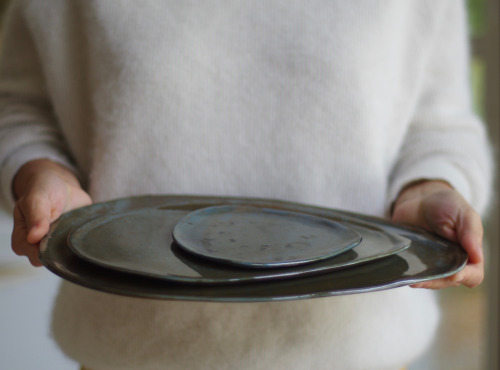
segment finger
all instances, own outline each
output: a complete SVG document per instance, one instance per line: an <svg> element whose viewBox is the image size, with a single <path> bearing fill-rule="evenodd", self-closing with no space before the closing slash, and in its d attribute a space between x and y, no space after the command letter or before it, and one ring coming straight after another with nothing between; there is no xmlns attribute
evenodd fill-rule
<svg viewBox="0 0 500 370"><path fill-rule="evenodd" d="M459 286L461 284L452 283L449 281L445 279L435 279L437 280L433 280L416 284L410 285L410 287L415 288L429 289L436 290L442 289L446 288Z"/></svg>
<svg viewBox="0 0 500 370"><path fill-rule="evenodd" d="M24 217L21 212L17 203L13 214L14 221L14 225L11 238L11 242L13 251L18 255L26 255L26 251L28 248L29 244L26 239L27 232L27 228L25 222Z"/></svg>
<svg viewBox="0 0 500 370"><path fill-rule="evenodd" d="M29 243L26 238L27 234L27 230L24 218L17 205L14 211L14 226L11 239L12 249L14 253L18 255L27 256L33 266L40 266L42 265L39 258L39 250L38 245L34 245Z"/></svg>
<svg viewBox="0 0 500 370"><path fill-rule="evenodd" d="M484 278L484 263L479 263L477 264L468 264L465 268L449 278L448 279L453 282L464 285L471 288L478 286L482 282Z"/></svg>
<svg viewBox="0 0 500 370"><path fill-rule="evenodd" d="M26 255L28 258L31 264L36 267L39 267L43 265L40 260L39 255L39 246L37 245L32 245L30 249L29 247L28 253Z"/></svg>
<svg viewBox="0 0 500 370"><path fill-rule="evenodd" d="M468 265L463 269L457 273L449 277L445 278L432 280L411 285L411 287L416 288L436 289L440 289L462 285L472 288L480 284L484 278L484 270L482 264L475 265Z"/></svg>
<svg viewBox="0 0 500 370"><path fill-rule="evenodd" d="M455 287L460 285L460 284L450 277L445 278L437 279L418 283L417 284L409 285L413 288L420 288L431 289L435 290L442 289L450 287Z"/></svg>
<svg viewBox="0 0 500 370"><path fill-rule="evenodd" d="M42 266L42 264L39 258L39 246L37 245L33 245L26 242L25 242L21 244L14 244L14 241L13 243L13 247L12 248L14 252L15 253L20 256L24 256L28 257L29 260L32 265L38 267L38 266Z"/></svg>
<svg viewBox="0 0 500 370"><path fill-rule="evenodd" d="M457 236L459 244L461 245L468 254L469 258L469 263L475 264L482 263L484 258L483 255L483 251L482 242L484 233L481 218L475 211L468 207L459 218L457 225Z"/></svg>
<svg viewBox="0 0 500 370"><path fill-rule="evenodd" d="M451 241L458 242L457 233L457 225L460 214L460 208L464 206L463 199L453 192L446 193L440 192L429 197L424 204L424 222L429 230Z"/></svg>
<svg viewBox="0 0 500 370"><path fill-rule="evenodd" d="M39 243L49 230L51 218L51 205L49 201L46 197L42 197L32 196L22 200L19 203L19 208L24 218L27 231L26 239L31 244L35 244Z"/></svg>

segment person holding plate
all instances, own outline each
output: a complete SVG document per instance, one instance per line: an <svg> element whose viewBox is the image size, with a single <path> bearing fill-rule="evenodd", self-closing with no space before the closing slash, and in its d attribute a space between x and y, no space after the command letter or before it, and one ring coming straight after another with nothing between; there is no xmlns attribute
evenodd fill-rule
<svg viewBox="0 0 500 370"><path fill-rule="evenodd" d="M438 289L456 285L477 286L484 276L481 216L489 203L492 166L485 127L473 112L470 96L466 17L462 1L402 1L218 1L104 1L21 0L12 2L5 30L0 68L0 164L1 196L6 207L14 210L13 252L28 257L33 265L40 266L39 243L60 214L91 203L142 194L188 194L270 198L353 211L420 226L460 244L469 255L467 267L451 277L418 284L415 288ZM89 369L398 369L416 359L430 345L440 316L433 291L406 287L374 293L287 302L247 303L218 303L146 300L106 294L63 282L53 309L53 336L64 352Z"/></svg>

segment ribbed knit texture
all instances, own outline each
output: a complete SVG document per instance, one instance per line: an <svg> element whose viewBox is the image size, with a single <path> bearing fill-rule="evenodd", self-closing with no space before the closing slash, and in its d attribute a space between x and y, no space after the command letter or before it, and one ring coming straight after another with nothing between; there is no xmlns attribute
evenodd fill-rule
<svg viewBox="0 0 500 370"><path fill-rule="evenodd" d="M383 216L404 184L422 178L447 180L481 212L488 202L491 164L482 123L471 113L464 5L457 0L318 1L281 0L233 1L218 0L196 1L111 1L23 0L15 2L8 21L0 67L0 176L2 199L12 207L11 181L20 166L33 158L51 158L77 171L95 201L140 194L204 194L266 197L350 210ZM110 296L65 284L57 301L54 325L56 339L67 353L94 369L164 369L212 369L304 368L373 369L404 366L428 345L438 319L431 293L406 289L357 296L275 304L235 305L147 301Z"/></svg>

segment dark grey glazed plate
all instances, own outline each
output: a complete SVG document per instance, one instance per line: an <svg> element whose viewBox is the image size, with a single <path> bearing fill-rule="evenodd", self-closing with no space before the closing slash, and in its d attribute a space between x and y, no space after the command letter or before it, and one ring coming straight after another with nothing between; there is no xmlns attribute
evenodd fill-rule
<svg viewBox="0 0 500 370"><path fill-rule="evenodd" d="M288 278L311 274L328 272L385 257L400 252L408 247L410 243L408 239L372 226L364 226L348 223L348 227L362 235L362 242L350 250L332 258L304 265L272 269L238 268L233 266L216 263L199 258L183 251L172 239L172 231L179 220L185 217L190 212L178 210L147 208L136 211L114 214L108 214L92 219L70 233L68 240L70 247L75 254L85 260L110 269L151 277L190 283L236 283L260 280Z"/></svg>
<svg viewBox="0 0 500 370"><path fill-rule="evenodd" d="M214 197L174 196L143 196L96 204L67 213L52 225L49 234L41 243L40 254L42 262L50 271L71 282L93 289L116 294L138 297L159 299L240 302L273 301L314 298L381 290L449 276L461 270L467 262L467 256L460 246L420 230L393 224L387 221L362 215L292 203L254 199ZM85 261L74 254L67 244L68 233L97 216L114 213L121 213L144 208L161 208L193 211L200 208L225 204L245 204L260 207L281 209L315 215L340 222L349 222L377 227L398 234L411 240L411 246L401 253L371 262L327 273L288 279L252 282L241 284L222 284L214 285L173 282L114 271Z"/></svg>
<svg viewBox="0 0 500 370"><path fill-rule="evenodd" d="M273 268L290 266L320 261L338 255L351 249L361 241L361 236L355 231L337 222L321 217L301 213L242 205L226 205L203 208L190 213L176 224L173 231L173 238L182 249L195 255L231 265L260 268Z"/></svg>

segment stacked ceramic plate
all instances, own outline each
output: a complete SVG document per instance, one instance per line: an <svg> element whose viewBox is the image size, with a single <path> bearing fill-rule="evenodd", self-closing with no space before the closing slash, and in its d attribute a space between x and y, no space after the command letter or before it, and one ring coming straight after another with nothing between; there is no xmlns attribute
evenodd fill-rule
<svg viewBox="0 0 500 370"><path fill-rule="evenodd" d="M125 295L151 298L220 301L267 301L319 297L355 293L385 289L452 275L464 267L467 257L461 247L423 231L394 224L384 220L356 214L298 204L259 199L175 196L146 196L118 200L94 205L67 213L51 226L51 231L41 246L41 259L46 267L65 279L90 288Z"/></svg>

